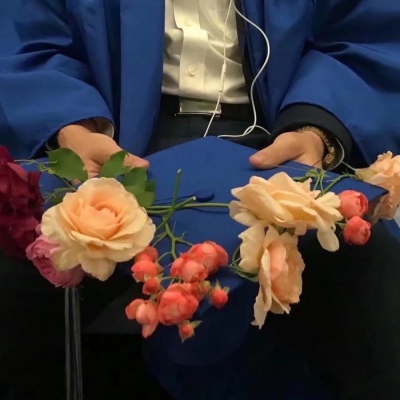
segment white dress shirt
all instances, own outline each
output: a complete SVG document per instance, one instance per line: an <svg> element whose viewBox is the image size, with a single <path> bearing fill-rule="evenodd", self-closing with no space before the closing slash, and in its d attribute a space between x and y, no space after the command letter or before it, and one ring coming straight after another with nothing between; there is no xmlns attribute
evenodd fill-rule
<svg viewBox="0 0 400 400"><path fill-rule="evenodd" d="M224 27L229 7L230 0L166 0L165 35L163 84L163 93L203 100L216 101L221 87L221 73L224 56ZM249 102L239 52L235 10L231 7L226 30L226 45L227 67L223 94L221 99L222 103L240 104Z"/></svg>

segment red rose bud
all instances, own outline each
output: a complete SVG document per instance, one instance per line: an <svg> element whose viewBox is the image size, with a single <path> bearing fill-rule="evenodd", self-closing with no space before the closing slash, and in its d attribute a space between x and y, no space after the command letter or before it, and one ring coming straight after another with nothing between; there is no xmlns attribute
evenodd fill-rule
<svg viewBox="0 0 400 400"><path fill-rule="evenodd" d="M188 339L194 336L194 327L187 321L186 321L179 326L179 334L182 341L183 342Z"/></svg>
<svg viewBox="0 0 400 400"><path fill-rule="evenodd" d="M157 314L157 305L150 300L136 299L127 306L125 310L127 317L131 320L135 319L142 327L142 335L146 338L150 336L156 329L159 322Z"/></svg>
<svg viewBox="0 0 400 400"><path fill-rule="evenodd" d="M134 257L134 261L135 263L141 261L149 261L156 262L158 258L158 253L157 249L152 246L147 246L143 251L139 253Z"/></svg>
<svg viewBox="0 0 400 400"><path fill-rule="evenodd" d="M353 216L355 217L350 218L347 223L343 231L343 235L345 242L349 244L360 245L364 245L369 240L371 233L371 224L368 222L357 216Z"/></svg>
<svg viewBox="0 0 400 400"><path fill-rule="evenodd" d="M133 274L133 278L138 282L145 282L145 276L151 277L155 277L159 272L159 268L158 267L154 262L146 260L141 260L143 261L136 262L131 268L131 270Z"/></svg>
<svg viewBox="0 0 400 400"><path fill-rule="evenodd" d="M217 288L212 291L211 296L211 302L216 308L220 309L224 307L228 300L228 289Z"/></svg>
<svg viewBox="0 0 400 400"><path fill-rule="evenodd" d="M150 277L150 278L146 280L143 286L142 290L143 294L150 295L158 293L160 289L160 281L158 278L154 277Z"/></svg>
<svg viewBox="0 0 400 400"><path fill-rule="evenodd" d="M340 202L341 200L341 205L339 211L343 216L344 218L349 219L355 216L362 217L364 216L368 209L368 200L365 195L359 192L352 190L345 190L339 194Z"/></svg>

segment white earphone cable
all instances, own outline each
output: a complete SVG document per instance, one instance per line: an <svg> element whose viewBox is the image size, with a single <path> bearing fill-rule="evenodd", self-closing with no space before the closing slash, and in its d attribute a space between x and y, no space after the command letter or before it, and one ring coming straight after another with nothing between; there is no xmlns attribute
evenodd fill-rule
<svg viewBox="0 0 400 400"><path fill-rule="evenodd" d="M211 126L219 108L224 89L227 65L226 48L226 31L230 13L233 5L235 11L241 18L260 32L266 43L266 57L264 63L255 77L250 87L250 102L252 107L254 118L253 124L246 129L241 135L219 135L218 137L232 138L239 137L243 137L249 135L253 130L257 128L265 132L270 136L270 132L261 126L257 125L258 117L254 97L254 92L256 83L268 64L270 57L270 45L268 37L263 30L241 13L233 3L233 0L230 0L228 11L225 21L224 30L224 46L223 55L224 59L221 74L221 83L218 96L216 107L207 127L204 137L208 135Z"/></svg>

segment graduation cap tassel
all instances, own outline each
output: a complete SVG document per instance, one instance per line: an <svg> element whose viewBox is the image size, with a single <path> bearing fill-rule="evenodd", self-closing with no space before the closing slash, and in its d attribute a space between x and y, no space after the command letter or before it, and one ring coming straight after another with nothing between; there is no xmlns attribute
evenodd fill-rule
<svg viewBox="0 0 400 400"><path fill-rule="evenodd" d="M65 331L66 381L66 390L67 400L83 400L83 381L82 364L81 341L80 312L80 307L79 288L65 288Z"/></svg>

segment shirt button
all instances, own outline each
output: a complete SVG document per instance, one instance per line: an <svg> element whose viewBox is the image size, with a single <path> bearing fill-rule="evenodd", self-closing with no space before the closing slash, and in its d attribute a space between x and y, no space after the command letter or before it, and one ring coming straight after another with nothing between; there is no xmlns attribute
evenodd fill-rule
<svg viewBox="0 0 400 400"><path fill-rule="evenodd" d="M197 70L195 66L193 65L192 65L188 67L187 71L189 75L190 76L194 77L196 74Z"/></svg>
<svg viewBox="0 0 400 400"><path fill-rule="evenodd" d="M184 24L187 26L192 26L193 24L191 20L187 18L187 19L184 20Z"/></svg>

